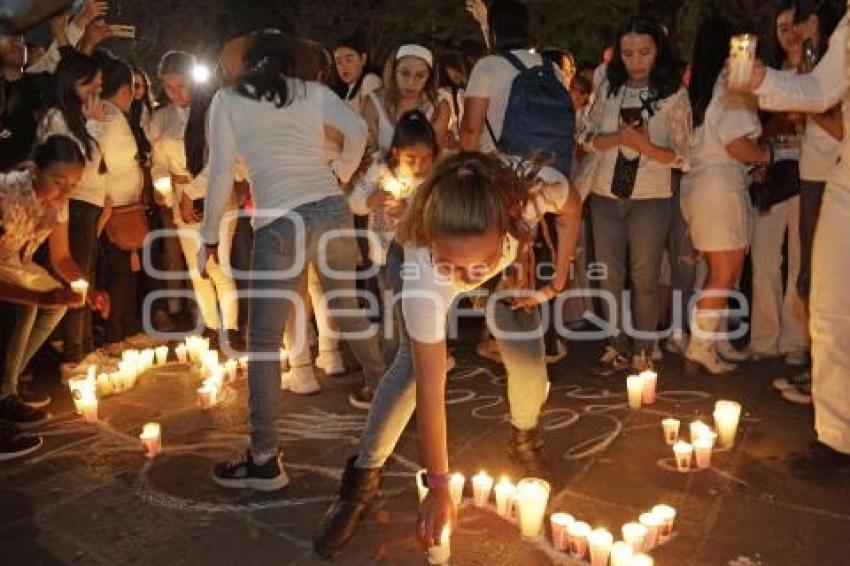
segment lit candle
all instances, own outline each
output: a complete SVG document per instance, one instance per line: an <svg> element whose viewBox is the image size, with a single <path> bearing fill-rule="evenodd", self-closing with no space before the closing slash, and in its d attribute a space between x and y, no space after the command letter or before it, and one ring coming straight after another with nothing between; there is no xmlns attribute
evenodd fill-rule
<svg viewBox="0 0 850 566"><path fill-rule="evenodd" d="M645 554L635 554L632 558L628 566L653 566L654 562L651 557Z"/></svg>
<svg viewBox="0 0 850 566"><path fill-rule="evenodd" d="M154 458L161 452L161 426L157 423L148 423L144 425L143 430L140 436L145 452L146 458Z"/></svg>
<svg viewBox="0 0 850 566"><path fill-rule="evenodd" d="M652 512L640 514L639 521L647 530L647 536L644 545L643 550L648 552L655 548L659 542L659 536L661 528L664 522L661 517Z"/></svg>
<svg viewBox="0 0 850 566"><path fill-rule="evenodd" d="M169 350L167 345L163 345L156 348L155 354L157 365L163 365L167 364Z"/></svg>
<svg viewBox="0 0 850 566"><path fill-rule="evenodd" d="M642 388L642 403L648 405L656 402L657 380L658 376L656 372L651 370L644 370L640 375L643 381Z"/></svg>
<svg viewBox="0 0 850 566"><path fill-rule="evenodd" d="M153 184L154 188L162 197L166 206L171 206L172 202L173 189L172 185L171 178L167 176L163 176L154 180Z"/></svg>
<svg viewBox="0 0 850 566"><path fill-rule="evenodd" d="M733 90L748 90L751 79L757 48L758 41L756 36L751 34L734 35L731 39L728 84L729 88Z"/></svg>
<svg viewBox="0 0 850 566"><path fill-rule="evenodd" d="M567 529L575 520L572 516L566 513L555 513L550 516L550 522L552 534L552 539L554 547L560 551L566 551L569 547L569 540L567 534Z"/></svg>
<svg viewBox="0 0 850 566"><path fill-rule="evenodd" d="M429 490L426 484L427 478L427 469L420 469L416 474L416 482L418 495L418 499L420 503L425 499Z"/></svg>
<svg viewBox="0 0 850 566"><path fill-rule="evenodd" d="M224 368L228 383L229 382L233 382L237 379L238 363L236 360L229 360L224 364Z"/></svg>
<svg viewBox="0 0 850 566"><path fill-rule="evenodd" d="M567 534L569 542L569 551L571 556L579 561L584 558L587 552L588 542L588 537L591 532L591 528L586 522L574 521L567 529Z"/></svg>
<svg viewBox="0 0 850 566"><path fill-rule="evenodd" d="M503 476L500 481L495 487L495 494L497 513L502 517L509 517L511 513L512 502L516 492L516 486L511 482L509 478Z"/></svg>
<svg viewBox="0 0 850 566"><path fill-rule="evenodd" d="M690 470L693 453L693 447L690 443L679 441L673 447L677 468L679 472L687 472Z"/></svg>
<svg viewBox="0 0 850 566"><path fill-rule="evenodd" d="M731 448L734 444L741 413L742 408L739 403L731 401L726 401L720 400L715 405L714 415L715 424L718 434L719 445L723 448Z"/></svg>
<svg viewBox="0 0 850 566"><path fill-rule="evenodd" d="M249 356L243 356L238 359L239 368L243 371L247 371L249 358L247 357Z"/></svg>
<svg viewBox="0 0 850 566"><path fill-rule="evenodd" d="M643 378L639 375L631 375L627 377L627 381L628 403L630 408L634 410L640 409L642 401L643 387Z"/></svg>
<svg viewBox="0 0 850 566"><path fill-rule="evenodd" d="M187 363L187 346L183 344L175 346L175 353L177 357L179 363L183 364Z"/></svg>
<svg viewBox="0 0 850 566"><path fill-rule="evenodd" d="M443 565L448 564L450 557L450 531L449 526L447 523L444 527L440 537L440 544L436 546L430 546L428 549L427 558L428 564L435 565Z"/></svg>
<svg viewBox="0 0 850 566"><path fill-rule="evenodd" d="M613 546L613 535L605 529L599 528L592 531L588 537L588 543L591 562L591 566L606 566Z"/></svg>
<svg viewBox="0 0 850 566"><path fill-rule="evenodd" d="M87 295L89 287L89 282L83 279L78 279L70 283L71 288L74 293L82 296L82 301L85 302Z"/></svg>
<svg viewBox="0 0 850 566"><path fill-rule="evenodd" d="M689 426L691 443L700 438L704 436L712 434L711 428L699 419L695 421L691 422Z"/></svg>
<svg viewBox="0 0 850 566"><path fill-rule="evenodd" d="M155 362L156 356L156 350L152 348L143 350L140 357L142 364L143 369L140 373L147 371L153 367Z"/></svg>
<svg viewBox="0 0 850 566"><path fill-rule="evenodd" d="M551 486L545 480L534 478L525 478L518 483L516 496L521 534L525 539L534 539L539 537L542 529Z"/></svg>
<svg viewBox="0 0 850 566"><path fill-rule="evenodd" d="M630 544L623 541L617 541L612 547L610 558L610 566L629 566L634 553L632 546Z"/></svg>
<svg viewBox="0 0 850 566"><path fill-rule="evenodd" d="M623 525L621 529L623 540L631 546L634 552L641 552L647 536L648 532L647 528L639 523L632 522Z"/></svg>
<svg viewBox="0 0 850 566"><path fill-rule="evenodd" d="M492 477L487 474L483 471L481 471L472 478L473 494L473 501L475 506L482 507L487 506L494 481Z"/></svg>
<svg viewBox="0 0 850 566"><path fill-rule="evenodd" d="M692 444L693 444L695 458L697 468L704 469L711 467L711 459L713 448L715 441L715 436L712 432L711 434L698 437Z"/></svg>
<svg viewBox="0 0 850 566"><path fill-rule="evenodd" d="M92 388L81 389L80 407L85 421L90 423L97 422L98 418L98 400L95 392Z"/></svg>
<svg viewBox="0 0 850 566"><path fill-rule="evenodd" d="M199 404L202 410L208 410L217 404L218 398L218 389L211 384L205 383L198 391Z"/></svg>
<svg viewBox="0 0 850 566"><path fill-rule="evenodd" d="M676 516L676 510L671 506L664 504L658 504L652 508L652 513L662 519L662 525L659 531L660 542L664 542L671 536Z"/></svg>
<svg viewBox="0 0 850 566"><path fill-rule="evenodd" d="M450 476L450 495L455 505L458 506L462 503L463 497L463 490L465 482L465 478L463 474L455 472Z"/></svg>
<svg viewBox="0 0 850 566"><path fill-rule="evenodd" d="M665 442L670 446L676 443L678 439L680 426L680 420L673 418L662 419L662 426Z"/></svg>

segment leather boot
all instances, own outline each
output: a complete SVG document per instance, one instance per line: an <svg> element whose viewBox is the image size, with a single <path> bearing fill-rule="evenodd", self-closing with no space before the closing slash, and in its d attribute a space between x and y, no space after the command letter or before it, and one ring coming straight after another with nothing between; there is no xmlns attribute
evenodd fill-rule
<svg viewBox="0 0 850 566"><path fill-rule="evenodd" d="M361 469L354 466L357 456L352 456L348 461L343 475L338 496L326 513L318 532L314 538L314 549L316 553L323 557L329 558L338 553L348 542L365 516L372 502L377 495L382 473L382 468Z"/></svg>
<svg viewBox="0 0 850 566"><path fill-rule="evenodd" d="M511 460L518 466L525 477L533 477L543 479L551 483L552 473L550 465L542 454L542 448L543 442L540 436L539 426L528 430L521 430L512 426L512 432L509 453Z"/></svg>

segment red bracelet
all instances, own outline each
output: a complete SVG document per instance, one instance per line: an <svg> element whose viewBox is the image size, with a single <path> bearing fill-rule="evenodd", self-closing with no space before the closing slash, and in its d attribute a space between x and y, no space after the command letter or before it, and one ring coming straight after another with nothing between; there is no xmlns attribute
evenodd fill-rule
<svg viewBox="0 0 850 566"><path fill-rule="evenodd" d="M448 473L440 474L434 474L429 472L426 476L426 486L430 489L436 489L442 487L447 487L450 482L450 477Z"/></svg>

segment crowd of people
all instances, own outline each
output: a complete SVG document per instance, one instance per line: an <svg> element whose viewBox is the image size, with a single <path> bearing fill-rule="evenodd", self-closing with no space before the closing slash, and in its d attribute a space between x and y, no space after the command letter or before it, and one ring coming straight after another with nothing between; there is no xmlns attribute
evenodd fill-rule
<svg viewBox="0 0 850 566"><path fill-rule="evenodd" d="M568 357L566 337L579 338L592 321L605 330L605 342L591 371L600 377L653 368L667 357L681 356L686 371L730 374L742 363L782 357L788 372L772 384L791 403L814 404L818 441L792 465L802 475L850 469L849 310L841 292L841 265L850 258L847 240L840 236L850 217L842 103L848 94L845 7L840 2L778 1L770 37L746 89L730 90L724 67L737 28L717 15L700 24L689 65L677 53L663 27L644 15L627 18L595 67L580 67L573 55L560 47L540 47L531 33L531 15L520 0L467 3L481 28L489 54L440 53L421 43L403 43L392 49L380 73L374 72L368 46L356 33L328 46L268 29L227 41L210 77L190 52L167 51L156 69L160 96L144 71L98 46L114 32L104 21L106 1L86 0L83 12L51 21L54 42L36 60L21 36L0 36L0 459L18 458L38 449L42 439L20 431L47 422L50 400L34 395L25 384L28 364L43 345L61 352L61 375L67 379L94 365L108 369L125 348L146 346L163 334L192 327L226 355L249 353L250 448L213 469L213 479L223 487L279 490L290 483L278 448L279 391L315 395L321 390L315 369L332 376L356 369L340 350L346 341L364 379L348 394L351 406L370 411L356 454L347 459L340 489L315 538L316 552L331 556L342 549L377 495L381 472L415 410L422 465L428 470L419 536L437 542L446 523L455 520L449 489L445 378L453 366L451 321L458 299L479 308L486 322L476 352L505 366L511 422L508 456L523 476L550 477L539 422L554 364ZM570 340L570 348L599 348L599 341ZM742 292L748 263L752 292ZM361 292L374 290L365 310ZM86 294L70 283L86 280Z"/></svg>

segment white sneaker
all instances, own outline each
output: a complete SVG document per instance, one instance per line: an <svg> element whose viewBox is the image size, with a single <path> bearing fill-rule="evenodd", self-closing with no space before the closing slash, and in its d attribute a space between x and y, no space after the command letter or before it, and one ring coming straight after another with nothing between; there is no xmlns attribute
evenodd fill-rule
<svg viewBox="0 0 850 566"><path fill-rule="evenodd" d="M329 350L327 351L320 351L315 360L315 365L318 369L322 369L326 375L340 375L346 373L345 365L340 350Z"/></svg>
<svg viewBox="0 0 850 566"><path fill-rule="evenodd" d="M319 392L321 388L315 376L312 365L306 365L293 368L289 371L282 374L281 381L281 389L287 389L293 393L300 395L311 395Z"/></svg>

